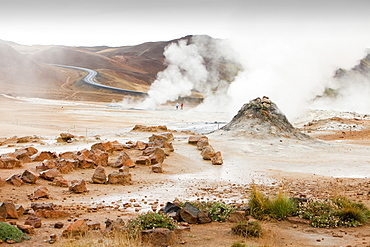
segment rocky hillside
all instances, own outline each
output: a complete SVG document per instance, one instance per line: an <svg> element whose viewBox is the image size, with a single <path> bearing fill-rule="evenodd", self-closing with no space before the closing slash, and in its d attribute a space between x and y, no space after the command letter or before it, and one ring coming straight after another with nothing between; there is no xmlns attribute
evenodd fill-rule
<svg viewBox="0 0 370 247"><path fill-rule="evenodd" d="M237 136L242 136L266 139L270 138L279 137L291 138L303 140L307 140L311 138L295 129L282 112L278 108L276 104L272 102L269 98L264 96L263 98L257 98L244 105L228 124L221 128L221 131L226 131L236 135Z"/></svg>
<svg viewBox="0 0 370 247"><path fill-rule="evenodd" d="M66 81L68 75L60 71L60 69L54 67L43 63L38 62L20 53L4 42L0 40L0 80L1 92L11 94L19 91L25 94L31 93L31 91L46 90L52 90L59 87L63 83Z"/></svg>

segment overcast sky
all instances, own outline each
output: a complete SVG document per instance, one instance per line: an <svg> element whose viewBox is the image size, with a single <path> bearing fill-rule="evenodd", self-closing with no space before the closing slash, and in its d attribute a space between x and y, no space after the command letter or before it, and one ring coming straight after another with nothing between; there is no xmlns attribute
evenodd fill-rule
<svg viewBox="0 0 370 247"><path fill-rule="evenodd" d="M112 46L133 45L149 41L164 41L181 37L191 34L206 34L216 38L244 39L267 39L271 37L310 39L322 39L329 36L341 39L365 39L369 37L370 27L370 1L366 0L307 1L295 0L284 1L276 0L160 0L65 0L61 1L53 0L0 0L0 39L12 41L22 44L93 45L107 45Z"/></svg>

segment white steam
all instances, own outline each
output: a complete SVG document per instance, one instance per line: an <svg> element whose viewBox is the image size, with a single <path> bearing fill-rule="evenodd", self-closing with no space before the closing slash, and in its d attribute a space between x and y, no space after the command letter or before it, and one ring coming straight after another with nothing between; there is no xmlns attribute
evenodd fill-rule
<svg viewBox="0 0 370 247"><path fill-rule="evenodd" d="M230 61L236 64L235 54L225 41L213 39L207 36L194 36L188 44L188 40L181 40L176 43L172 43L165 48L164 54L167 67L166 69L158 73L157 78L152 84L148 93L149 97L142 103L141 107L146 108L153 108L165 103L178 100L181 97L191 96L194 91L202 94L206 102L220 93L225 96L229 84L221 78L220 71L220 63ZM224 68L224 70L229 70L229 68Z"/></svg>

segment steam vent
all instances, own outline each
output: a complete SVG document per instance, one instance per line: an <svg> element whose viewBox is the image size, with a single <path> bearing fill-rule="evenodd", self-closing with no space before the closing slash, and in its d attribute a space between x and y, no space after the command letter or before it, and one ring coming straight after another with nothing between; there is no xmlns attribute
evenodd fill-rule
<svg viewBox="0 0 370 247"><path fill-rule="evenodd" d="M257 98L244 105L228 124L221 128L223 130L233 132L239 136L243 136L254 137L264 139L276 137L282 137L303 140L309 140L310 137L300 132L292 126L286 117L268 97L264 96L263 98Z"/></svg>

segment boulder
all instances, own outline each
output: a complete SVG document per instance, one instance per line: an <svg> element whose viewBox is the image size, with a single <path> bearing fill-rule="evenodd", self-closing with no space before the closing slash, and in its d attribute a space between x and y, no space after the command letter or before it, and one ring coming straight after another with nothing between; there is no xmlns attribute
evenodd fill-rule
<svg viewBox="0 0 370 247"><path fill-rule="evenodd" d="M0 159L0 169L11 169L19 167L23 167L21 166L23 165L21 161L14 157L7 157L2 155Z"/></svg>
<svg viewBox="0 0 370 247"><path fill-rule="evenodd" d="M49 160L56 159L58 157L56 153L54 152L47 151L44 151L40 152L36 154L34 154L31 158L33 162L37 162L38 161L40 162L45 160Z"/></svg>
<svg viewBox="0 0 370 247"><path fill-rule="evenodd" d="M50 184L54 186L63 187L69 187L69 184L67 180L62 177L55 177L51 183Z"/></svg>
<svg viewBox="0 0 370 247"><path fill-rule="evenodd" d="M76 136L70 133L60 133L60 137L56 140L59 142L69 142L67 143L73 142L73 141L75 137Z"/></svg>
<svg viewBox="0 0 370 247"><path fill-rule="evenodd" d="M211 160L212 158L215 154L216 153L212 146L209 145L204 147L203 148L201 152L201 156L202 156L204 160Z"/></svg>
<svg viewBox="0 0 370 247"><path fill-rule="evenodd" d="M96 158L93 151L87 150L88 149L84 149L80 151L78 151L79 168L84 169L95 168L96 164L95 162Z"/></svg>
<svg viewBox="0 0 370 247"><path fill-rule="evenodd" d="M24 224L27 225L33 226L35 228L40 228L42 226L42 222L41 218L34 216L30 216L26 219Z"/></svg>
<svg viewBox="0 0 370 247"><path fill-rule="evenodd" d="M59 154L59 158L70 159L77 159L78 157L77 152L67 151L69 152L64 152Z"/></svg>
<svg viewBox="0 0 370 247"><path fill-rule="evenodd" d="M16 206L11 202L2 202L0 205L0 217L4 218L17 219L19 218L18 211L17 213Z"/></svg>
<svg viewBox="0 0 370 247"><path fill-rule="evenodd" d="M21 178L23 182L28 183L35 184L38 178L38 176L32 172L28 170L23 170L25 171L21 174L20 178Z"/></svg>
<svg viewBox="0 0 370 247"><path fill-rule="evenodd" d="M135 162L135 164L144 165L150 165L151 163L151 159L147 156L141 156L137 158Z"/></svg>
<svg viewBox="0 0 370 247"><path fill-rule="evenodd" d="M49 190L44 186L41 186L37 187L33 194L33 198L35 199L44 198L49 198L50 196Z"/></svg>
<svg viewBox="0 0 370 247"><path fill-rule="evenodd" d="M209 142L208 138L207 137L203 137L199 139L197 143L197 149L199 150L203 150L204 147L210 145Z"/></svg>
<svg viewBox="0 0 370 247"><path fill-rule="evenodd" d="M78 160L70 159L58 158L56 161L57 169L62 173L68 173L73 171L79 166L79 162Z"/></svg>
<svg viewBox="0 0 370 247"><path fill-rule="evenodd" d="M11 184L15 186L20 186L24 183L22 179L21 179L19 174L13 174L12 176L7 179L6 178L6 182Z"/></svg>
<svg viewBox="0 0 370 247"><path fill-rule="evenodd" d="M108 184L116 184L127 185L131 184L131 174L127 172L120 172L118 173L112 173L108 175Z"/></svg>
<svg viewBox="0 0 370 247"><path fill-rule="evenodd" d="M205 138L209 139L205 136L203 135L191 135L193 136L189 136L188 141L189 144L197 145L198 142L201 138Z"/></svg>
<svg viewBox="0 0 370 247"><path fill-rule="evenodd" d="M201 224L208 223L212 222L212 219L210 213L207 211L199 211L198 216L198 223Z"/></svg>
<svg viewBox="0 0 370 247"><path fill-rule="evenodd" d="M188 202L186 202L180 212L180 215L183 220L190 224L194 224L198 222L198 215L200 211L199 209L190 203Z"/></svg>
<svg viewBox="0 0 370 247"><path fill-rule="evenodd" d="M104 152L100 150L96 150L94 151L94 155L95 165L98 166L107 166L108 164L109 154L106 152Z"/></svg>
<svg viewBox="0 0 370 247"><path fill-rule="evenodd" d="M149 155L150 161L151 159L151 164L155 164L159 163L160 164L164 162L165 157L165 153L163 149L159 148L154 148L154 149L153 153Z"/></svg>
<svg viewBox="0 0 370 247"><path fill-rule="evenodd" d="M145 243L150 244L150 246L163 247L172 246L178 243L178 239L176 233L166 228L154 228L156 229L143 230L141 231L142 241Z"/></svg>
<svg viewBox="0 0 370 247"><path fill-rule="evenodd" d="M173 219L177 221L181 221L182 220L180 215L181 207L170 202L166 202L168 203L165 205L163 213L168 215L172 217Z"/></svg>
<svg viewBox="0 0 370 247"><path fill-rule="evenodd" d="M102 143L97 143L92 145L91 148L92 151L99 150L105 152L112 153L113 151L113 147L112 142L108 142L110 141Z"/></svg>
<svg viewBox="0 0 370 247"><path fill-rule="evenodd" d="M52 203L31 203L31 207L34 211L41 210L53 210L54 206L54 204Z"/></svg>
<svg viewBox="0 0 370 247"><path fill-rule="evenodd" d="M174 140L174 137L172 133L171 132L167 132L165 133L158 134L154 134L150 137L149 138L149 142L155 142L155 140L161 139L166 142L169 142Z"/></svg>
<svg viewBox="0 0 370 247"><path fill-rule="evenodd" d="M147 144L145 142L141 141L137 141L135 147L136 145L136 149L141 150L143 150L147 148Z"/></svg>
<svg viewBox="0 0 370 247"><path fill-rule="evenodd" d="M89 231L88 226L84 219L79 219L70 225L63 231L62 236L65 237L83 236L84 235Z"/></svg>
<svg viewBox="0 0 370 247"><path fill-rule="evenodd" d="M57 164L56 160L44 160L41 164L37 165L36 164L36 169L39 170L44 171L50 169L57 168Z"/></svg>
<svg viewBox="0 0 370 247"><path fill-rule="evenodd" d="M125 149L126 147L126 145L125 145L121 143L120 143L116 140L117 141L113 141L112 144L113 151L121 151Z"/></svg>
<svg viewBox="0 0 370 247"><path fill-rule="evenodd" d="M118 168L124 166L125 166L130 168L135 167L135 163L133 161L126 152L122 152L117 159L115 163L111 165L114 168Z"/></svg>
<svg viewBox="0 0 370 247"><path fill-rule="evenodd" d="M52 181L57 177L63 177L60 171L54 168L52 169L48 169L50 170L43 171L39 173L40 178L42 178L46 180Z"/></svg>
<svg viewBox="0 0 370 247"><path fill-rule="evenodd" d="M22 216L25 212L25 210L22 205L14 205L16 206L16 210L18 214L18 216Z"/></svg>
<svg viewBox="0 0 370 247"><path fill-rule="evenodd" d="M25 147L27 148L15 149L15 153L13 153L17 156L16 157L19 155L23 155L24 154L28 156L31 156L38 153L38 150L36 148L32 147ZM25 151L26 153L23 152Z"/></svg>
<svg viewBox="0 0 370 247"><path fill-rule="evenodd" d="M93 183L102 184L106 183L107 181L107 176L105 170L105 168L101 167L97 167L95 170L93 175L92 178Z"/></svg>
<svg viewBox="0 0 370 247"><path fill-rule="evenodd" d="M60 222L56 222L54 225L54 228L60 229L63 228L64 224L65 223L58 221Z"/></svg>
<svg viewBox="0 0 370 247"><path fill-rule="evenodd" d="M164 171L162 165L163 164L157 163L159 164L152 165L151 168L152 172L157 173L163 173Z"/></svg>
<svg viewBox="0 0 370 247"><path fill-rule="evenodd" d="M69 186L69 190L75 193L83 193L88 191L86 184L86 181L82 179L80 180L75 180L71 181L71 185Z"/></svg>
<svg viewBox="0 0 370 247"><path fill-rule="evenodd" d="M18 229L25 233L30 234L34 234L35 232L34 227L30 225L24 225L18 224L16 225Z"/></svg>
<svg viewBox="0 0 370 247"><path fill-rule="evenodd" d="M135 125L133 129L131 131L149 132L159 132L168 131L168 128L165 126L149 126L139 125Z"/></svg>
<svg viewBox="0 0 370 247"><path fill-rule="evenodd" d="M223 163L223 161L222 156L220 151L218 151L218 153L217 151L211 159L212 164L215 165L222 165Z"/></svg>

